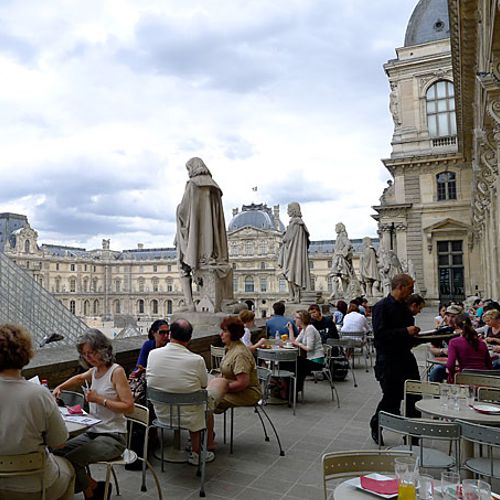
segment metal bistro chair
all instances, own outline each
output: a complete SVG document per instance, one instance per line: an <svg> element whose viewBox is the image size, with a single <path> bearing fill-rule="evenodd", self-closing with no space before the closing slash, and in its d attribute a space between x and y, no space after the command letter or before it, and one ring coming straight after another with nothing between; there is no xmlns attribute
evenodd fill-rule
<svg viewBox="0 0 500 500"><path fill-rule="evenodd" d="M317 373L322 374L328 380L330 384L332 401L334 401L336 396L338 406L340 409L340 401L339 397L334 381L331 371L332 347L327 344L323 344L324 356L324 365L321 371L313 371L314 381L317 382Z"/></svg>
<svg viewBox="0 0 500 500"><path fill-rule="evenodd" d="M39 473L40 476L41 500L46 500L46 495L44 478L45 472L45 450L41 451L19 455L10 455L0 456L0 477L21 477Z"/></svg>
<svg viewBox="0 0 500 500"><path fill-rule="evenodd" d="M456 420L460 426L462 438L465 440L480 445L480 457L466 457L462 467L471 471L476 475L488 477L491 483L491 478L500 478L500 458L494 458L492 450L500 448L500 428ZM483 446L487 448L486 456L482 455Z"/></svg>
<svg viewBox="0 0 500 500"><path fill-rule="evenodd" d="M262 414L263 414L271 426L277 440L280 452L280 456L284 456L285 454L279 437L276 429L265 408L267 401L269 390L269 383L272 376L271 370L263 367L257 367L257 373L262 389L262 397L254 406L254 410L260 420L265 436L265 441L270 441ZM234 407L229 408L230 414L230 454L233 454L234 422ZM224 419L223 423L224 433L224 443L226 443L226 412L224 412Z"/></svg>
<svg viewBox="0 0 500 500"><path fill-rule="evenodd" d="M257 348L257 360L263 360L270 363L271 375L272 378L289 378L293 383L291 388L289 388L289 406L291 405L295 416L296 408L297 360L298 354L298 349L289 350L285 349L265 349ZM280 369L280 363L292 363L296 366L294 371Z"/></svg>
<svg viewBox="0 0 500 500"><path fill-rule="evenodd" d="M83 394L75 391L69 391L65 390L61 392L60 398L66 406L73 406L79 404L83 410L86 403L85 398Z"/></svg>
<svg viewBox="0 0 500 500"><path fill-rule="evenodd" d="M205 428L200 439L201 446L200 453L200 458L197 473L201 478L200 492L199 495L205 497L204 485L205 481L205 462L207 446L207 431L208 395L207 390L201 390L190 393L172 393L148 387L147 390L147 397L150 402L154 404L169 406L169 422L160 421L157 417L148 428L155 427L160 429L161 463L161 470L164 471L164 449L163 430L171 430L179 432L187 429L181 425L181 412L183 407L196 406L202 406L205 417Z"/></svg>
<svg viewBox="0 0 500 500"><path fill-rule="evenodd" d="M487 371L477 373L464 371L465 372L460 372L455 375L455 383L462 385L474 385L480 387L486 387L500 389L500 377L494 376L490 376Z"/></svg>
<svg viewBox="0 0 500 500"><path fill-rule="evenodd" d="M500 402L500 389L485 387L479 387L478 390L478 401Z"/></svg>
<svg viewBox="0 0 500 500"><path fill-rule="evenodd" d="M436 382L424 382L416 380L406 380L404 388L404 396L403 413L406 417L407 396L421 396L428 395L434 398L440 397L440 384Z"/></svg>
<svg viewBox="0 0 500 500"><path fill-rule="evenodd" d="M223 347L217 347L212 345L210 346L211 362L211 368L210 373L213 374L220 373L220 365L225 353L225 348Z"/></svg>
<svg viewBox="0 0 500 500"><path fill-rule="evenodd" d="M455 467L458 472L460 461L460 427L457 423L420 419L411 419L401 416L388 413L383 411L379 413L379 441L380 443L382 429L384 429L407 436L407 439L411 437L420 438L420 446L413 446L412 444L393 447L389 449L396 451L409 451L415 454L419 458L419 467L430 468L449 469ZM424 439L428 439L446 441L452 441L455 446L455 457L451 456L441 451L428 447L424 447Z"/></svg>
<svg viewBox="0 0 500 500"><path fill-rule="evenodd" d="M157 475L152 466L147 459L148 455L149 427L149 409L142 405L136 403L132 414L126 415L127 423L127 449L123 452L122 456L114 460L96 462L99 464L107 466L104 498L107 498L111 473L113 476L118 497L120 492L116 475L113 467L117 465L127 465L139 460L143 461L142 476L141 491L147 491L146 484L146 466L153 476L158 492L158 499L163 500L161 489ZM145 428L145 432L143 448L143 458L139 457L135 452L130 449L131 447L132 432L135 425L139 425Z"/></svg>
<svg viewBox="0 0 500 500"><path fill-rule="evenodd" d="M408 456L412 453L402 451L382 450L367 450L351 451L347 451L335 452L324 454L322 458L322 468L324 495L325 500L328 498L327 482L333 480L344 479L376 472L383 474L394 474L394 458Z"/></svg>
<svg viewBox="0 0 500 500"><path fill-rule="evenodd" d="M353 347L353 341L349 338L342 338L338 339L327 339L326 344L334 348L336 347L343 351ZM358 387L353 367L353 357L347 357L349 365L349 369L351 373L353 381L354 387Z"/></svg>
<svg viewBox="0 0 500 500"><path fill-rule="evenodd" d="M367 332L362 331L356 332L342 332L341 330L340 335L341 339L350 339L352 342L352 346L347 349L352 349L352 365L354 369L354 360L357 348L359 351L361 356L364 357L365 363L365 371L368 372L368 358L370 361L370 366L373 367L373 362L367 339Z"/></svg>

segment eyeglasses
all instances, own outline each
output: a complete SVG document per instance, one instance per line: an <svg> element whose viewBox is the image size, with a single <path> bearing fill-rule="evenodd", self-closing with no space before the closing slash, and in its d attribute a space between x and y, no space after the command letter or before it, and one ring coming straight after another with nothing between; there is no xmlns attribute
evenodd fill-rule
<svg viewBox="0 0 500 500"><path fill-rule="evenodd" d="M167 335L169 334L169 330L160 330L157 332L161 335Z"/></svg>

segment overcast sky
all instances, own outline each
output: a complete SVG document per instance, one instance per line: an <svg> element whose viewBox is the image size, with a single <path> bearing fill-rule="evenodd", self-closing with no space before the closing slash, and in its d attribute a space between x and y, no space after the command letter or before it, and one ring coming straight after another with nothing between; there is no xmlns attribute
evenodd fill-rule
<svg viewBox="0 0 500 500"><path fill-rule="evenodd" d="M27 214L41 241L98 248L102 238L111 238L111 249L134 248L139 241L148 247L171 246L175 231L175 208L181 199L187 177L185 162L194 155L203 158L224 193L226 224L230 221L233 208L253 202L280 204L282 221L287 224L286 204L298 200L313 240L335 238L334 225L343 220L351 238L376 235L371 206L376 205L389 176L379 159L389 156L393 125L388 109L389 85L381 65L395 56L395 48L403 45L405 27L418 0L89 0L80 1L0 0L0 210Z"/></svg>

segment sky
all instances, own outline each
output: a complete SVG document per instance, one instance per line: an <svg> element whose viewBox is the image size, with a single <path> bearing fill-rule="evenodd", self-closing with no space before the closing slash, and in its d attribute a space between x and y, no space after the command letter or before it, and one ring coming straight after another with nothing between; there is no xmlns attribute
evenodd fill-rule
<svg viewBox="0 0 500 500"><path fill-rule="evenodd" d="M402 46L407 23L418 0L135 0L49 0L0 0L0 212L26 213L41 242L99 248L103 238L111 238L111 249L135 248L139 242L150 248L172 246L175 232L175 209L181 198L187 178L185 163L193 156L201 157L222 189L226 224L232 219L232 209L254 202L280 206L282 221L287 225L286 205L297 200L313 240L334 239L336 222L343 221L351 238L376 236L376 223L370 216L390 176L379 160L390 156L393 124L388 108L389 85L382 64L395 57L395 48Z"/></svg>

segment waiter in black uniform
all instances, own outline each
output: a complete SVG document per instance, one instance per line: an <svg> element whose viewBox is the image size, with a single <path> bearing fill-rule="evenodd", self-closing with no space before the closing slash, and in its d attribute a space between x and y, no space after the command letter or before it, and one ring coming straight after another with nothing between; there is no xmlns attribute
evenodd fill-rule
<svg viewBox="0 0 500 500"><path fill-rule="evenodd" d="M406 299L413 293L414 281L411 276L404 274L398 274L391 281L391 293L386 297L375 304L372 310L372 320L376 353L375 375L380 384L383 396L370 423L372 439L378 444L378 412L383 411L399 415L401 402L404 397L404 384L407 379L419 380L420 378L416 359L411 350L416 344L415 339L420 329L414 325L414 318L406 303ZM407 406L406 417L418 417L419 413L415 408L414 401Z"/></svg>

